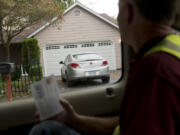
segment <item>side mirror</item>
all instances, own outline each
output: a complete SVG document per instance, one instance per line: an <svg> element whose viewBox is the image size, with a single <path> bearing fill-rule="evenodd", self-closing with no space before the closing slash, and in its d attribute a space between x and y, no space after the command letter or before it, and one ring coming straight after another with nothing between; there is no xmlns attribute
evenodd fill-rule
<svg viewBox="0 0 180 135"><path fill-rule="evenodd" d="M14 67L15 69L14 63L2 62L0 62L0 74L6 75L12 73L14 71Z"/></svg>
<svg viewBox="0 0 180 135"><path fill-rule="evenodd" d="M60 61L59 64L64 64L64 62L62 61Z"/></svg>

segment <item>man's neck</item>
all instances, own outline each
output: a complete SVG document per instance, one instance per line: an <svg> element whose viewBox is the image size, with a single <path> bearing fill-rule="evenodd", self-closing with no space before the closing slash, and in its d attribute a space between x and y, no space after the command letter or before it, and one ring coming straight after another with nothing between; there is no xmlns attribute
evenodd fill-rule
<svg viewBox="0 0 180 135"><path fill-rule="evenodd" d="M153 25L149 26L141 27L141 30L139 29L135 37L134 47L136 53L140 50L145 43L150 40L157 37L161 37L171 33L173 33L173 31L169 26L165 25ZM141 31L141 33L138 32Z"/></svg>

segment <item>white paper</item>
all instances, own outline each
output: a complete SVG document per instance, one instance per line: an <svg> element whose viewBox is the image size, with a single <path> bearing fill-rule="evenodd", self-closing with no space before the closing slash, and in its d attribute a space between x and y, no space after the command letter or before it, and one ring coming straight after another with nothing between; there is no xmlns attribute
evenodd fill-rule
<svg viewBox="0 0 180 135"><path fill-rule="evenodd" d="M60 103L59 102L59 89L58 85L54 76L50 76L50 77L45 78L40 81L37 82L30 85L31 91L33 96L35 100L35 103L38 111L40 115L40 120L44 120L53 116L61 112L63 109Z"/></svg>

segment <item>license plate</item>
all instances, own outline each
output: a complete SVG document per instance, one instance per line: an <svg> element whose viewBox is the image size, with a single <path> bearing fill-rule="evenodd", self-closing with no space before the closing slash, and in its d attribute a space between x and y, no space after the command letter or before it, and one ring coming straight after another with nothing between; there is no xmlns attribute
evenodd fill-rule
<svg viewBox="0 0 180 135"><path fill-rule="evenodd" d="M87 77L88 76L92 76L97 75L97 72L93 71L91 72L86 72Z"/></svg>

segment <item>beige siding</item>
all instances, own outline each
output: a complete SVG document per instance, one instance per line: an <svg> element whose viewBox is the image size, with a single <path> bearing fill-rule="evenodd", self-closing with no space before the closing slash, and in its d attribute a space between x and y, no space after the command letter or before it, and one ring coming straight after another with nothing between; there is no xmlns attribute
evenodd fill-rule
<svg viewBox="0 0 180 135"><path fill-rule="evenodd" d="M35 36L38 39L41 50L48 44L49 44L70 43L94 41L98 41L109 40L113 41L116 45L116 51L111 53L116 53L117 67L117 68L121 68L121 49L119 44L120 38L119 34L118 29L117 29L111 25L103 21L90 13L79 7L76 7L70 11L66 14L64 15L64 19L61 25L61 30L56 27L52 25L45 29ZM82 12L80 16L76 16L74 15L74 11L78 9Z"/></svg>

